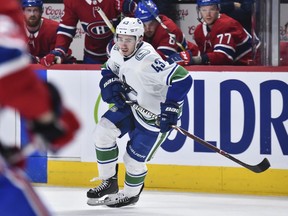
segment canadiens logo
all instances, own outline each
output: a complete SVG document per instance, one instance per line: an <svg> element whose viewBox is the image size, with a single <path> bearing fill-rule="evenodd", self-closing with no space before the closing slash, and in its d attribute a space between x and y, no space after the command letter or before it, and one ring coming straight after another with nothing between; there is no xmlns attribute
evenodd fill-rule
<svg viewBox="0 0 288 216"><path fill-rule="evenodd" d="M92 37L96 39L102 39L113 36L112 35L112 33L107 25L102 21L98 21L100 22L89 23L91 24L87 25L87 33Z"/></svg>

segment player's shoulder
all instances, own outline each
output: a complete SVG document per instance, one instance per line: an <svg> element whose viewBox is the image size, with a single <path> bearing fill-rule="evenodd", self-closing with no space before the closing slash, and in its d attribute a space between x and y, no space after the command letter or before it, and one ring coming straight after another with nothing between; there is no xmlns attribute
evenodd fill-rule
<svg viewBox="0 0 288 216"><path fill-rule="evenodd" d="M220 30L226 32L224 31L229 31L229 30L237 28L241 28L241 24L237 21L234 19L230 17L225 14L220 14L220 18L216 21L213 27L215 26L215 29L218 29L218 31Z"/></svg>
<svg viewBox="0 0 288 216"><path fill-rule="evenodd" d="M195 40L200 38L203 37L203 32L204 34L203 29L203 24L201 23L197 25L194 31L194 38Z"/></svg>
<svg viewBox="0 0 288 216"><path fill-rule="evenodd" d="M120 53L120 49L117 44L114 44L111 49L110 51L109 58L110 59L115 62L122 62L123 58L122 54Z"/></svg>
<svg viewBox="0 0 288 216"><path fill-rule="evenodd" d="M63 2L64 6L69 7L74 7L78 8L77 7L82 5L83 7L83 4L89 4L89 1L93 1L91 0L85 0L83 3L83 0L63 0Z"/></svg>
<svg viewBox="0 0 288 216"><path fill-rule="evenodd" d="M144 42L143 42L140 47L136 52L134 56L136 60L141 61L154 61L154 59L160 57L156 50L153 47L150 43Z"/></svg>
<svg viewBox="0 0 288 216"><path fill-rule="evenodd" d="M160 15L161 20L164 24L165 25L166 25L170 32L174 33L176 30L176 32L179 31L181 32L181 30L173 20L168 17L164 15Z"/></svg>
<svg viewBox="0 0 288 216"><path fill-rule="evenodd" d="M43 17L42 16L43 24L55 26L57 26L57 28L59 24L60 23L54 20Z"/></svg>
<svg viewBox="0 0 288 216"><path fill-rule="evenodd" d="M49 19L42 17L41 33L42 32L46 32L44 33L52 34L56 33L59 26L59 23L57 21Z"/></svg>
<svg viewBox="0 0 288 216"><path fill-rule="evenodd" d="M203 23L199 23L195 28L194 32L196 32L197 30L197 32L201 30L203 27Z"/></svg>
<svg viewBox="0 0 288 216"><path fill-rule="evenodd" d="M23 19L23 15L22 11L19 10L19 4L15 1L6 1L5 4L1 4L0 10L1 20L0 20L2 24L0 26L3 27L5 22L8 23L17 23L18 26L22 25ZM22 29L23 31L24 29L24 25Z"/></svg>

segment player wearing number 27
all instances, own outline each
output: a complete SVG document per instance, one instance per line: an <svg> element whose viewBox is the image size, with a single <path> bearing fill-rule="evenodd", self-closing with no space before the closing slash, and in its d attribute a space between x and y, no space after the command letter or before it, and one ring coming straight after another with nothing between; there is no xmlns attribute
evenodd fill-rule
<svg viewBox="0 0 288 216"><path fill-rule="evenodd" d="M192 57L185 52L180 53L180 55L171 57L175 61L183 65L203 64L220 65L249 65L253 59L252 48L253 45L256 49L261 45L257 37L252 45L252 37L242 26L239 22L228 16L220 13L220 0L197 0L197 9L200 23L196 28L194 34L194 39L200 50L201 56Z"/></svg>
<svg viewBox="0 0 288 216"><path fill-rule="evenodd" d="M107 194L110 194L107 199L111 201L108 207L120 207L136 203L144 186L144 180L147 173L146 163L152 159L156 151L166 139L171 129L171 125L176 125L180 117L184 99L191 87L192 83L192 78L186 69L175 63L170 64L162 59L155 49L148 43L143 41L144 31L144 27L141 19L125 17L116 28L115 42L117 43L112 47L109 60L102 66L102 78L99 85L101 89L102 99L108 103L114 103L115 105L103 115L95 130L95 144L99 175L102 182L98 187L91 189L87 192L88 202L89 205L97 205L97 200ZM127 133L130 139L127 144L123 159L126 170L124 186L123 191L118 192L117 173L118 147L116 142L116 138L120 138ZM159 126L152 117L140 111L135 110L125 103L123 96L124 94L126 99L135 101L141 106L159 115Z"/></svg>

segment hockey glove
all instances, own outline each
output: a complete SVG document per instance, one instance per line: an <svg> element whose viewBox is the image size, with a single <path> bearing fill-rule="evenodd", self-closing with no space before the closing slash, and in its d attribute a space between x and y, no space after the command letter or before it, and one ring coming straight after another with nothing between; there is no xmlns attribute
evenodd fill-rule
<svg viewBox="0 0 288 216"><path fill-rule="evenodd" d="M122 108L126 105L125 100L123 97L126 93L125 89L122 83L119 79L119 78L115 76L113 77L106 77L104 75L100 82L101 93L103 101L107 102L108 103L114 103L118 108Z"/></svg>
<svg viewBox="0 0 288 216"><path fill-rule="evenodd" d="M63 50L59 49L55 50L52 50L49 54L45 56L40 60L40 64L45 65L43 66L49 67L55 64L62 64L63 62L63 60L65 56L65 52Z"/></svg>
<svg viewBox="0 0 288 216"><path fill-rule="evenodd" d="M169 131L170 130L172 125L176 125L177 124L179 109L179 105L176 103L170 102L160 103L161 108L160 121L160 131L161 133L165 133Z"/></svg>
<svg viewBox="0 0 288 216"><path fill-rule="evenodd" d="M70 142L74 137L76 132L80 126L78 121L74 115L71 111L63 107L60 96L58 91L52 84L48 84L49 93L50 93L52 101L52 106L53 118L48 121L32 120L34 121L29 122L28 129L33 133L37 134L44 140L48 147L51 151L56 152Z"/></svg>
<svg viewBox="0 0 288 216"><path fill-rule="evenodd" d="M29 53L31 61L32 64L36 64L40 63L40 58L38 56L34 56L30 54Z"/></svg>
<svg viewBox="0 0 288 216"><path fill-rule="evenodd" d="M179 53L172 54L167 60L167 63L168 61L170 65L171 64L175 62L182 66L193 65L194 63L192 56L193 56L192 52L189 50L187 51L183 51Z"/></svg>

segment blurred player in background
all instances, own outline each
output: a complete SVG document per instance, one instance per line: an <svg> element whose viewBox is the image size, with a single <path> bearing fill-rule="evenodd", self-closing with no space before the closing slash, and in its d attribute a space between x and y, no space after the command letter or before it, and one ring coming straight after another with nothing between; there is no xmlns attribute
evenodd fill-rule
<svg viewBox="0 0 288 216"><path fill-rule="evenodd" d="M255 64L252 49L253 42L252 41L252 37L242 26L239 22L228 16L220 13L220 8L219 6L220 0L197 0L197 4L198 18L201 23L196 28L194 34L194 39L200 50L202 56L191 56L188 52L184 51L171 57L170 61L175 61L182 65L201 65L199 64L208 65L244 65ZM255 40L255 46L257 49L260 45L260 40Z"/></svg>
<svg viewBox="0 0 288 216"><path fill-rule="evenodd" d="M66 55L72 41L76 33L77 27L77 23L80 22L85 33L84 46L84 54L83 63L92 64L103 64L107 59L106 47L114 35L97 11L99 6L109 20L115 26L120 22L121 13L126 16L133 15L137 4L130 0L111 0L107 1L97 0L64 0L64 14L60 22L60 28L58 29L55 49L46 56L46 62L43 61L43 65L48 66L58 63L62 63L61 60ZM56 56L58 60L56 63L56 61Z"/></svg>
<svg viewBox="0 0 288 216"><path fill-rule="evenodd" d="M181 116L184 99L191 87L192 83L192 79L187 70L176 64L170 64L162 59L151 44L143 41L144 31L144 27L141 19L125 17L116 28L116 43L112 48L109 59L103 66L101 71L102 77L100 84L102 99L108 103L116 104L104 114L96 127L94 139L99 173L99 178L103 180L101 184L95 188L91 189L87 192L88 202L89 205L97 205L100 198L108 194L108 198L105 198L104 205L111 207L120 207L135 204L138 200L144 185L144 181L147 174L147 168L146 163L152 159L156 151L168 136L171 129L171 125L176 125L178 120ZM124 186L123 191L118 192L118 176L117 172L118 148L116 138L120 138L126 134L129 134L130 139L127 144L123 159L126 170ZM134 101L143 107L159 115L159 123L151 116L131 108L125 101L126 99Z"/></svg>
<svg viewBox="0 0 288 216"><path fill-rule="evenodd" d="M161 56L165 60L173 54L186 50L190 53L191 56L196 56L200 55L200 53L197 46L191 42L186 40L185 36L181 30L171 19L164 15L159 13L159 11L155 3L151 0L148 0L143 3L141 0L137 5L137 8L135 12L135 17L140 19L144 24L145 33L144 34L144 41L150 43L154 48ZM166 26L164 29L160 22L161 22ZM159 22L156 18L160 20Z"/></svg>
<svg viewBox="0 0 288 216"><path fill-rule="evenodd" d="M37 78L35 73L29 68L30 58L27 51L26 37L24 28L23 13L18 0L0 0L0 99L1 109L8 107L14 108L17 111L27 120L27 126L32 138L40 138L47 146L51 150L55 152L62 148L74 138L75 134L79 127L79 123L74 114L63 106L57 89L52 84L45 84ZM14 145L6 145L0 142L0 207L2 215L14 215L45 216L50 214L33 189L23 170L27 153L23 150ZM31 143L28 147L33 147Z"/></svg>

